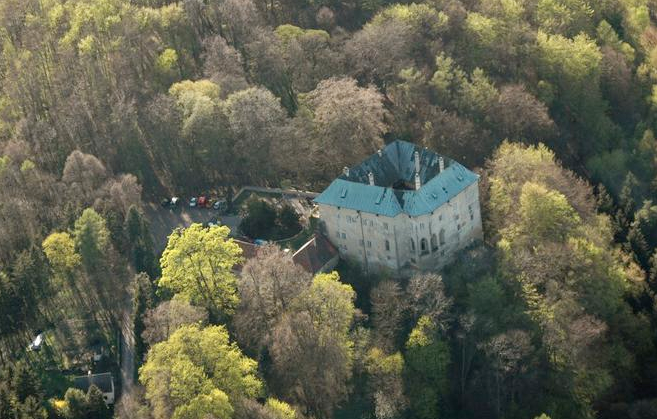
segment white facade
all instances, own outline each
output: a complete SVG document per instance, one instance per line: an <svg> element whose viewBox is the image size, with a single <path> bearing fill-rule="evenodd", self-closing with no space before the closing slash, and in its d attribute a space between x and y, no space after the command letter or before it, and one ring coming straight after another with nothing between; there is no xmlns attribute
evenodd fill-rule
<svg viewBox="0 0 657 419"><path fill-rule="evenodd" d="M414 269L427 270L439 270L452 260L456 253L475 242L483 239L482 225L477 181L468 186L450 200L430 213L414 217L402 212L395 216L391 217L324 204L318 204L320 213L322 231L339 250L341 257L359 262L368 271L390 270L399 274L404 274Z"/></svg>

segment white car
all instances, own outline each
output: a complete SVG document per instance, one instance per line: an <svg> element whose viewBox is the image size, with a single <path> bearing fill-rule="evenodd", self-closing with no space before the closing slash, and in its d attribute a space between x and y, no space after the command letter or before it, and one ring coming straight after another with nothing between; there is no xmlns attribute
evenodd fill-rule
<svg viewBox="0 0 657 419"><path fill-rule="evenodd" d="M198 199L195 197L194 197L189 200L189 207L192 208L196 207L197 205Z"/></svg>
<svg viewBox="0 0 657 419"><path fill-rule="evenodd" d="M29 349L31 351L39 351L44 340L43 333L39 333L35 338L31 344L30 342Z"/></svg>

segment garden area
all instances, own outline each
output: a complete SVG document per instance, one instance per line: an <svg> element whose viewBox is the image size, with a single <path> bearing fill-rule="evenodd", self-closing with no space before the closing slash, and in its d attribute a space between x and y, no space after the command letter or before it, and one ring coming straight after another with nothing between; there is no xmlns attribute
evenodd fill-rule
<svg viewBox="0 0 657 419"><path fill-rule="evenodd" d="M295 236L302 231L303 228L300 221L300 217L292 206L286 203L277 207L264 200L255 198L251 198L245 203L244 215L239 226L241 232L250 238L256 240L277 241Z"/></svg>

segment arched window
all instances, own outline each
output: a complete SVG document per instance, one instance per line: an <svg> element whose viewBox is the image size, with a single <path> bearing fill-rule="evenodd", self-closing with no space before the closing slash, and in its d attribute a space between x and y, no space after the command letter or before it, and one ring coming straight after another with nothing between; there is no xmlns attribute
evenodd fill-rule
<svg viewBox="0 0 657 419"><path fill-rule="evenodd" d="M445 230L443 229L441 229L439 233L439 237L440 245L444 245L446 243L445 238Z"/></svg>
<svg viewBox="0 0 657 419"><path fill-rule="evenodd" d="M422 238L420 243L421 253L422 254L428 254L429 252L427 239L426 238Z"/></svg>
<svg viewBox="0 0 657 419"><path fill-rule="evenodd" d="M437 250L438 248L438 240L436 234L433 234L431 237L431 248L432 252Z"/></svg>
<svg viewBox="0 0 657 419"><path fill-rule="evenodd" d="M386 251L390 251L390 242L387 240L385 240L385 249Z"/></svg>
<svg viewBox="0 0 657 419"><path fill-rule="evenodd" d="M412 252L415 252L416 249L414 240L411 237L410 242L410 247Z"/></svg>

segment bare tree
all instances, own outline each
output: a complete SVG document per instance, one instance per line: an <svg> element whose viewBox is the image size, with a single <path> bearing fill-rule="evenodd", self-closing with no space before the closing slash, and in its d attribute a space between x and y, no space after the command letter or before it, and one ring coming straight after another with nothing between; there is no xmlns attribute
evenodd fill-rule
<svg viewBox="0 0 657 419"><path fill-rule="evenodd" d="M208 320L208 313L204 308L191 305L184 300L174 299L173 300L162 302L156 308L148 310L145 315L144 322L145 329L142 335L145 342L150 346L168 339L171 334L180 327L186 324L205 324Z"/></svg>
<svg viewBox="0 0 657 419"><path fill-rule="evenodd" d="M355 34L345 45L345 54L348 62L353 70L354 76L383 87L397 76L401 70L411 66L411 29L409 25L397 19L394 19L384 24L368 24L360 31Z"/></svg>
<svg viewBox="0 0 657 419"><path fill-rule="evenodd" d="M372 86L364 88L358 86L355 80L350 78L330 78L319 83L316 89L307 94L307 104L312 111L314 134L311 153L317 158L317 165L329 173L336 173L342 166L354 164L383 145L382 136L387 130L387 126L384 120L386 113L383 104L383 96Z"/></svg>
<svg viewBox="0 0 657 419"><path fill-rule="evenodd" d="M439 329L446 329L448 320L448 312L452 304L452 299L445 295L444 284L440 275L433 273L420 273L413 276L409 282L406 291L408 295L411 310L414 322L421 316L425 315L430 317Z"/></svg>
<svg viewBox="0 0 657 419"><path fill-rule="evenodd" d="M306 311L284 316L274 330L270 352L273 359L278 390L283 392L287 399L306 407L309 413L323 419L329 418L336 405L345 399L348 391L347 381L351 376L351 368L348 352L345 347L332 336L324 333L314 325L312 318Z"/></svg>
<svg viewBox="0 0 657 419"><path fill-rule="evenodd" d="M370 299L372 306L372 322L378 346L385 350L392 350L396 345L405 312L407 308L407 302L404 294L397 281L390 280L385 280L380 283L370 291Z"/></svg>
<svg viewBox="0 0 657 419"><path fill-rule="evenodd" d="M277 322L279 318L289 307L292 301L305 289L311 285L311 275L293 261L290 254L282 251L277 245L272 244L261 247L254 258L249 259L242 270L242 274L238 282L238 290L240 294L240 304L233 321L239 341L245 346L256 349L266 345L269 340L273 325Z"/></svg>

